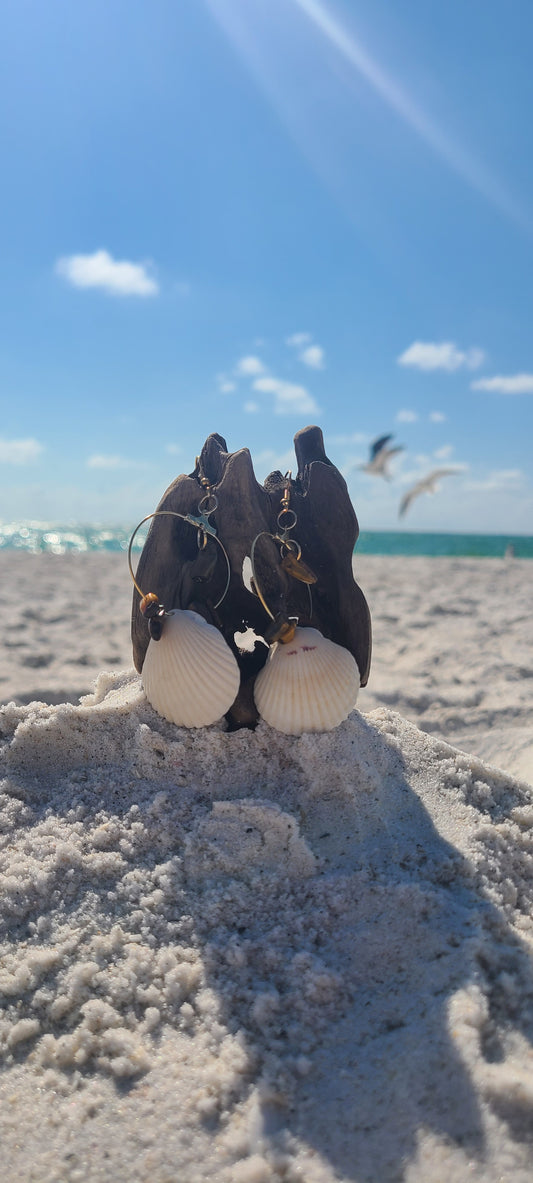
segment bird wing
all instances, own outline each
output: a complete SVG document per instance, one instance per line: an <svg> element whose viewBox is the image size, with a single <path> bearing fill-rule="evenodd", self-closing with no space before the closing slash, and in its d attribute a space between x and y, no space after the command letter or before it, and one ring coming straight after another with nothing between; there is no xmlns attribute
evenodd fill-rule
<svg viewBox="0 0 533 1183"><path fill-rule="evenodd" d="M459 468L442 468L433 470L425 479L426 480L436 481L447 475L451 475L459 473Z"/></svg>
<svg viewBox="0 0 533 1183"><path fill-rule="evenodd" d="M370 461L374 460L375 458L389 440L393 438L393 434L388 434L376 439L370 446Z"/></svg>
<svg viewBox="0 0 533 1183"><path fill-rule="evenodd" d="M436 490L438 481L445 476L454 474L459 470L451 468L442 468L440 469L436 469L427 475L420 484L421 484L420 492L426 491L433 494Z"/></svg>
<svg viewBox="0 0 533 1183"><path fill-rule="evenodd" d="M403 517L412 501L423 491L420 486L425 483L421 481L418 482L407 491L402 498L399 507L399 517Z"/></svg>
<svg viewBox="0 0 533 1183"><path fill-rule="evenodd" d="M414 484L404 495L400 503L399 510L399 517L404 516L411 502L418 496L424 492L429 491L434 491L434 485L438 480L447 475L452 475L457 473L459 469L451 468L436 469Z"/></svg>

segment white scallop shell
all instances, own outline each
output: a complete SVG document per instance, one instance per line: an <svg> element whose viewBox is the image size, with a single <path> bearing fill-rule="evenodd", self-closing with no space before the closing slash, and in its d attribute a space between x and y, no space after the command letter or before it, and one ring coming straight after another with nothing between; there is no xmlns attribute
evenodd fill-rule
<svg viewBox="0 0 533 1183"><path fill-rule="evenodd" d="M348 715L355 704L360 684L358 667L352 655L348 650L325 638L318 630L311 628L296 628L294 639L286 645L278 642L270 651L265 665L255 680L254 695L259 713L269 725L287 734L299 735L305 732L328 731L339 725Z"/></svg>
<svg viewBox="0 0 533 1183"><path fill-rule="evenodd" d="M141 678L146 695L151 704L160 715L179 726L200 727L209 725L221 718L233 703L239 690L240 672L235 658L221 633L196 612L188 610L174 610L165 615L162 634L159 641L150 640L143 665Z"/></svg>

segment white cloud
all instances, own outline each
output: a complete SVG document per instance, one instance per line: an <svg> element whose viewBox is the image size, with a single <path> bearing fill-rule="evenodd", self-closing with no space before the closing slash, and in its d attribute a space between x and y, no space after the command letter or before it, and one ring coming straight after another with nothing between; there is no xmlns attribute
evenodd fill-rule
<svg viewBox="0 0 533 1183"><path fill-rule="evenodd" d="M518 469L510 470L492 470L485 479L476 481L474 480L470 481L466 487L470 490L486 491L499 490L511 490L521 487L527 482L524 473Z"/></svg>
<svg viewBox="0 0 533 1183"><path fill-rule="evenodd" d="M249 376L251 377L265 373L265 366L257 356L250 355L242 357L237 363L236 368L236 373L240 376Z"/></svg>
<svg viewBox="0 0 533 1183"><path fill-rule="evenodd" d="M226 373L221 372L216 375L216 381L218 385L218 388L221 393L233 393L237 388L236 383L228 377Z"/></svg>
<svg viewBox="0 0 533 1183"><path fill-rule="evenodd" d="M438 460L448 460L453 453L454 449L453 445L447 444L449 445L444 445L434 451L434 457Z"/></svg>
<svg viewBox="0 0 533 1183"><path fill-rule="evenodd" d="M251 401L246 401L243 406L243 410L247 413L255 413L259 412L260 408L258 403Z"/></svg>
<svg viewBox="0 0 533 1183"><path fill-rule="evenodd" d="M411 410L405 409L399 411L396 416L396 421L406 423L414 422L418 421L419 417L418 413Z"/></svg>
<svg viewBox="0 0 533 1183"><path fill-rule="evenodd" d="M427 469L431 462L431 458L429 454L419 453L412 458L420 470ZM406 473L404 472L401 478L405 481L416 479L418 474L414 470Z"/></svg>
<svg viewBox="0 0 533 1183"><path fill-rule="evenodd" d="M369 434L357 432L351 434L343 434L328 436L328 444L342 445L351 444L367 444L370 440Z"/></svg>
<svg viewBox="0 0 533 1183"><path fill-rule="evenodd" d="M429 416L430 421L436 423L442 423L447 420L447 416L439 411L432 411Z"/></svg>
<svg viewBox="0 0 533 1183"><path fill-rule="evenodd" d="M312 335L307 332L297 332L286 338L286 344L299 350L298 359L304 364L310 368L317 369L321 369L325 368L325 354L324 350L320 345L312 343Z"/></svg>
<svg viewBox="0 0 533 1183"><path fill-rule="evenodd" d="M92 469L111 470L145 467L144 463L124 458L118 455L98 454L94 454L87 458L86 463L87 467Z"/></svg>
<svg viewBox="0 0 533 1183"><path fill-rule="evenodd" d="M533 393L533 373L520 373L513 375L496 375L491 378L481 379L471 383L471 388L475 390L491 391L506 394L529 394Z"/></svg>
<svg viewBox="0 0 533 1183"><path fill-rule="evenodd" d="M260 452L253 455L253 466L258 480L263 481L268 474L275 471L279 471L285 473L290 469L294 469L294 451L289 449L283 453L277 453L271 449L265 449Z"/></svg>
<svg viewBox="0 0 533 1183"><path fill-rule="evenodd" d="M0 438L0 462L6 464L23 465L34 462L44 450L43 445L33 438L9 440Z"/></svg>
<svg viewBox="0 0 533 1183"><path fill-rule="evenodd" d="M461 368L476 369L483 363L485 355L481 349L473 347L465 351L459 350L453 342L445 342L437 343L416 341L396 359L399 365L413 367L425 371L444 370L448 372L453 372Z"/></svg>
<svg viewBox="0 0 533 1183"><path fill-rule="evenodd" d="M152 296L157 294L159 289L155 280L149 276L144 265L138 264L125 260L117 261L105 250L101 249L90 255L74 255L61 258L56 263L55 271L74 286L81 288L100 288L114 295Z"/></svg>
<svg viewBox="0 0 533 1183"><path fill-rule="evenodd" d="M183 450L181 445L173 443L168 443L165 447L166 452L172 455L176 455L180 454ZM93 464L92 467L96 467Z"/></svg>
<svg viewBox="0 0 533 1183"><path fill-rule="evenodd" d="M303 349L299 354L299 360L309 367L315 369L323 369L325 365L325 356L323 348L321 346L314 344Z"/></svg>
<svg viewBox="0 0 533 1183"><path fill-rule="evenodd" d="M275 395L274 411L278 414L300 413L304 414L320 412L313 397L304 386L288 382L279 378L265 376L256 379L253 383L253 389L263 393L270 393Z"/></svg>

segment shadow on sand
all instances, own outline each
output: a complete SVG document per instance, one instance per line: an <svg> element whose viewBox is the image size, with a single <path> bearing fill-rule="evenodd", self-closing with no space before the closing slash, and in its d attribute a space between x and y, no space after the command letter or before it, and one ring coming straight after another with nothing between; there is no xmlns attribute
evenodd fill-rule
<svg viewBox="0 0 533 1183"><path fill-rule="evenodd" d="M393 737L355 713L334 735L274 742L268 728L222 736L216 775L213 779L213 735L200 733L185 743L147 707L143 741L152 746L133 778L134 744L129 767L92 766L89 781L76 784L88 834L104 798L108 815L122 816L134 793L142 835L123 870L96 877L88 886L82 872L62 911L65 924L83 904L89 924L113 923L134 930L139 921L130 889L120 892L120 876L166 864L157 899L142 915L142 938L154 953L188 939L200 953L207 985L218 999L219 1021L245 1044L250 1065L228 1106L254 1113L249 1145L264 1154L313 1150L343 1180L367 1183L400 1181L416 1153L421 1132L429 1130L481 1161L486 1151L479 1089L455 1040L449 1005L458 991L471 987L484 1002L477 1022L480 1062L501 1060L506 1030L515 1026L532 1042L533 971L527 952L501 912L486 899L472 864L440 835L412 784L416 781ZM31 804L33 823L54 809L58 817L73 793L55 797L51 774L49 799L25 766L12 770L8 793ZM48 927L35 937L35 925L61 891L61 874L45 896L37 893L11 927L12 938L46 945ZM279 836L257 874L271 818ZM152 803L164 790L167 799L164 835ZM19 996L19 1016L35 1014L30 987ZM163 1015L167 1026L182 1030L179 1001ZM36 1043L30 1037L16 1050L15 1061L24 1061ZM57 991L60 968L51 968L46 983ZM212 802L230 802L229 813L218 814ZM432 758L426 772L436 782L438 761ZM512 1136L527 1139L527 1128L518 1122ZM215 1138L219 1119L212 1113L207 1124ZM515 982L515 994L502 988L502 977ZM85 997L98 996L98 977ZM427 749L425 736L420 741L420 758ZM250 784L250 753L256 775ZM238 813L244 800L252 812ZM530 1001L520 1010L516 996ZM439 808L446 810L446 785ZM187 790L176 782L189 777Z"/></svg>

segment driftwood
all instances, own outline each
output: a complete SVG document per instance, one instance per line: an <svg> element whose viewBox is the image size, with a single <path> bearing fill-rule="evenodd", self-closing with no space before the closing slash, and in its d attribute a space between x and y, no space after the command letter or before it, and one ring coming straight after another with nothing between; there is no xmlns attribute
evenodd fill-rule
<svg viewBox="0 0 533 1183"><path fill-rule="evenodd" d="M219 628L235 655L241 671L241 685L238 697L226 717L231 728L256 725L258 716L253 697L253 683L269 652L265 640L274 640L290 617L297 616L301 626L314 626L327 637L351 651L357 663L362 687L368 680L371 651L370 615L364 595L352 576L352 556L359 528L343 477L326 457L321 429L311 426L297 433L294 442L299 472L290 482L290 507L298 519L290 535L301 545L301 557L317 578L312 585L301 582L282 566L281 548L270 536L280 531L277 522L288 480L279 472L271 473L262 487L256 480L248 448L229 454L224 439L216 433L207 438L192 474L179 476L166 490L156 510L196 516L207 483L218 504L209 519L228 556L230 570L229 587L223 601L216 607L226 584L228 572L223 550L211 539L199 550L194 526L173 516L154 517L137 567L136 580L144 593L154 592L165 608L193 609ZM150 638L147 619L139 611L140 596L134 589L132 611L132 640L135 666L140 673ZM259 591L272 616L265 609L260 597L244 585L243 562L249 556L255 538L254 567ZM234 635L250 627L258 636L253 652L239 650Z"/></svg>

